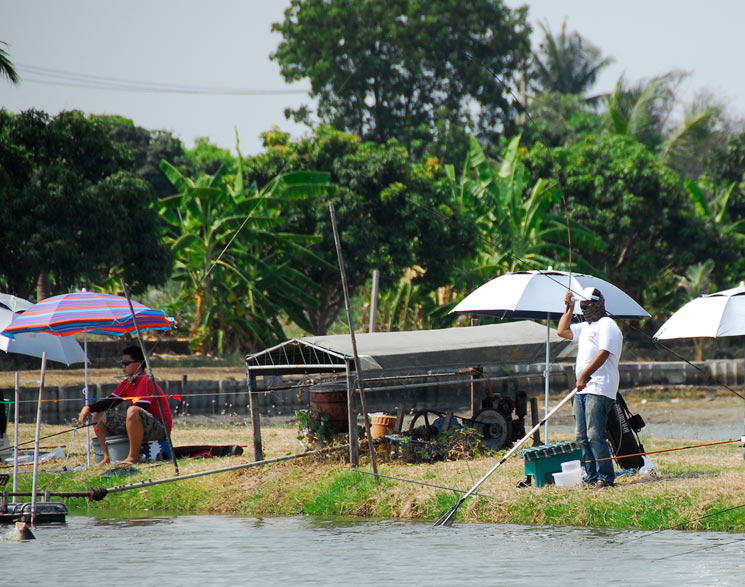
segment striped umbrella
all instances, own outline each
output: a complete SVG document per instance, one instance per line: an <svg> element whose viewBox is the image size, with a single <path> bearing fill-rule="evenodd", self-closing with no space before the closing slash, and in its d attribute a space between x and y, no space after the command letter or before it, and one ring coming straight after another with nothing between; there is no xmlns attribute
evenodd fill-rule
<svg viewBox="0 0 745 587"><path fill-rule="evenodd" d="M115 336L119 336L136 331L134 322L127 298L109 294L90 292L77 292L50 297L28 308L6 328L2 331L3 335L13 338L15 334L31 332L45 332L61 336L66 336L82 332ZM142 330L152 329L167 330L172 329L172 323L163 312L132 301L138 327Z"/></svg>

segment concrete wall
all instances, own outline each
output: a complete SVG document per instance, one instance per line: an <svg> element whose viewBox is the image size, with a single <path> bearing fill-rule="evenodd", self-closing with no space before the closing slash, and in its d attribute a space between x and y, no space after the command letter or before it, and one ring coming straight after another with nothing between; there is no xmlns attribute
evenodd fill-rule
<svg viewBox="0 0 745 587"><path fill-rule="evenodd" d="M629 362L620 364L621 390L627 390L650 385L690 385L713 386L718 384L709 375L720 383L733 387L745 384L745 360L722 359L696 363L703 373L684 362ZM160 381L161 386L167 395L182 395L182 401L169 400L174 416L204 415L208 416L227 415L249 416L246 381L232 380L217 381ZM412 383L406 389L377 391L370 389L367 395L369 412L388 411L403 403L406 412L419 409L462 410L470 408L470 384L465 376L459 383L443 382L432 385L427 379ZM283 382L279 377L265 380L259 379L255 400L263 416L292 415L296 409L306 408L310 405L308 389L275 389L292 385L291 381ZM544 394L543 364L514 366L510 376L476 384L482 396L488 395L490 389L493 394L513 396L516 390L532 396ZM83 404L83 384L46 388L42 419L45 423L74 425L77 415ZM555 364L550 367L550 391L558 394L569 390L574 386L573 364ZM38 388L21 388L20 422L33 422L36 416ZM106 397L115 387L114 383L91 386L90 395L97 398ZM2 389L5 400L13 400L14 389ZM12 419L13 408L11 403L10 413Z"/></svg>

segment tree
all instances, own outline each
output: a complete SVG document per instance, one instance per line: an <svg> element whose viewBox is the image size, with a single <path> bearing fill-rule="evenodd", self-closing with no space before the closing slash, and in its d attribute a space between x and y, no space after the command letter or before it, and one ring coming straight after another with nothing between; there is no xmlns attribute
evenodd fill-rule
<svg viewBox="0 0 745 587"><path fill-rule="evenodd" d="M514 126L515 110L511 108L507 90L481 63L508 83L528 59L530 30L526 22L526 7L511 11L500 0L475 0L465 3L459 0L292 0L282 23L275 23L271 29L284 37L271 58L278 61L282 75L289 82L310 79L312 96L318 101L318 119L367 140L382 143L396 137L416 159L434 142L443 147L436 152L447 160L454 155L444 147L460 140L460 153L467 149L465 128L472 126L479 133L509 132ZM288 115L307 122L310 116L307 106Z"/></svg>
<svg viewBox="0 0 745 587"><path fill-rule="evenodd" d="M100 285L115 275L124 277L135 294L141 292L149 285L164 282L170 271L170 254L161 242L159 225L156 213L148 208L155 198L149 185L123 169L127 164L115 144L109 139L105 125L76 111L64 112L53 118L42 112L30 110L15 116L3 110L0 114L0 204L4 212L0 224L4 236L0 251L3 261L0 277L3 288L23 297L29 297L36 283L38 300L50 295L52 286L57 291Z"/></svg>
<svg viewBox="0 0 745 587"><path fill-rule="evenodd" d="M463 276L465 289L469 290L498 273L519 270L544 269L551 265L558 267L568 260L568 237L564 214L554 214L552 208L558 203L560 196L556 180L539 178L532 181L520 151L520 136L516 136L505 148L497 165L489 161L479 143L472 136L470 151L460 178L456 179L453 167L448 167L447 172L455 192L452 198L459 211L470 210L480 239L477 255L472 260ZM604 246L597 236L577 222L569 222L573 237L589 250L602 250Z"/></svg>
<svg viewBox="0 0 745 587"><path fill-rule="evenodd" d="M101 121L107 126L109 138L119 147L123 157L128 165L128 169L146 181L153 187L156 197L161 198L175 193L173 186L160 168L160 162L165 159L184 169L191 171L190 162L186 156L183 144L169 132L161 130L150 130L135 125L132 120L119 116L104 115L92 117Z"/></svg>
<svg viewBox="0 0 745 587"><path fill-rule="evenodd" d="M595 137L589 136L575 145L554 149L554 156L563 177L570 217L599 235L607 244L606 252L578 250L592 266L600 270L613 282L638 300L651 299L656 281L669 273L680 274L689 266L708 258L714 259L719 275L727 275L740 260L733 239L720 233L714 225L699 218L679 176L660 163L659 159L642 145L630 138L607 134ZM542 145L531 151L534 176L545 176L553 167ZM650 313L666 308L646 307Z"/></svg>
<svg viewBox="0 0 745 587"><path fill-rule="evenodd" d="M19 83L20 79L12 63L8 54L4 49L0 48L0 77L7 77L11 82L15 84ZM7 48L7 43L0 41L0 45L5 45Z"/></svg>
<svg viewBox="0 0 745 587"><path fill-rule="evenodd" d="M350 291L366 283L375 268L381 271L381 290L394 286L408 269L417 264L423 270L416 282L431 290L447 283L462 260L472 255L474 246L474 233L469 214L457 214L449 200L448 182L441 167L433 160L427 165L411 165L407 150L394 141L381 145L361 141L353 136L322 126L312 136L292 143L286 135L275 131L264 136L267 143L265 152L246 161L246 175L262 186L280 170L291 171L317 169L328 170L337 189L333 196L341 236ZM319 236L320 240L307 247L322 263L297 262L296 266L312 282L320 286L319 292L313 292L316 302L305 309L306 318L314 334L325 334L336 319L343 305L343 297L327 200L308 199L286 210L287 231Z"/></svg>
<svg viewBox="0 0 745 587"><path fill-rule="evenodd" d="M279 231L285 221L280 217L283 207L294 205L293 200L312 196L327 185L327 174L297 172L276 176L261 189L255 185L245 186L239 164L235 177L220 169L215 175L203 174L195 180L185 176L165 160L161 167L179 192L174 196L161 201L160 214L170 227L168 240L176 258L175 280L182 284L181 302L193 302L195 306L190 335L193 344L204 351L220 353L247 351L262 345L270 345L284 338L280 318L284 313L306 328L301 308L313 303L311 292L317 287L295 267L291 260L312 257L299 245L313 238Z"/></svg>
<svg viewBox="0 0 745 587"><path fill-rule="evenodd" d="M633 85L627 84L623 76L618 80L615 89L609 100L607 113L610 131L616 134L632 137L645 145L650 151L659 154L663 162L680 173L696 179L701 171L700 161L703 155L712 145L712 137L717 134L717 122L719 110L706 104L692 104L684 108L683 119L671 124L671 114L677 103L677 88L688 74L681 72L671 72Z"/></svg>
<svg viewBox="0 0 745 587"><path fill-rule="evenodd" d="M600 49L587 41L576 32L566 33L566 21L563 21L560 35L553 35L548 24L538 23L546 36L538 52L534 52L531 70L532 88L539 93L553 93L577 95L584 95L595 82L599 72L613 62L612 58L604 58ZM596 96L590 100L597 101L598 97Z"/></svg>

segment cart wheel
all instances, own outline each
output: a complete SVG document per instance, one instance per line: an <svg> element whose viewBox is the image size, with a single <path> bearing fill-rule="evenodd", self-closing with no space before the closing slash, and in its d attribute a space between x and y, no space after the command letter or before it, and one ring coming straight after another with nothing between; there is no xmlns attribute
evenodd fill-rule
<svg viewBox="0 0 745 587"><path fill-rule="evenodd" d="M500 449L505 445L510 436L510 425L499 411L491 408L485 408L476 413L472 421L476 429L483 437L486 443L491 447L495 449Z"/></svg>
<svg viewBox="0 0 745 587"><path fill-rule="evenodd" d="M409 434L410 438L421 437L423 440L428 441L437 437L438 433L437 429L434 425L435 421L444 416L444 414L439 412L428 410L421 410L414 413L409 425Z"/></svg>

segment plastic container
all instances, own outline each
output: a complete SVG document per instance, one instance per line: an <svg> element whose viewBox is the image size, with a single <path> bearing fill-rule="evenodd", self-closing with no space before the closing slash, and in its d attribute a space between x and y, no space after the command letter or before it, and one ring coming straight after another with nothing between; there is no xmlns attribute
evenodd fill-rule
<svg viewBox="0 0 745 587"><path fill-rule="evenodd" d="M562 471L565 473L571 471L577 470L581 470L581 460L574 460L561 463Z"/></svg>
<svg viewBox="0 0 745 587"><path fill-rule="evenodd" d="M558 486L569 486L580 485L582 482L582 471L580 467L566 472L558 472L553 474L554 483Z"/></svg>
<svg viewBox="0 0 745 587"><path fill-rule="evenodd" d="M639 470L639 475L655 476L659 474L659 470L655 464L645 456L643 456L643 466Z"/></svg>
<svg viewBox="0 0 745 587"><path fill-rule="evenodd" d="M106 438L106 446L110 457L110 461L116 463L125 460L129 454L129 439L127 435L113 435Z"/></svg>
<svg viewBox="0 0 745 587"><path fill-rule="evenodd" d="M396 417L383 414L371 414L370 417L371 424L370 431L372 439L376 439L384 437L386 434L390 434L394 429L397 418Z"/></svg>

